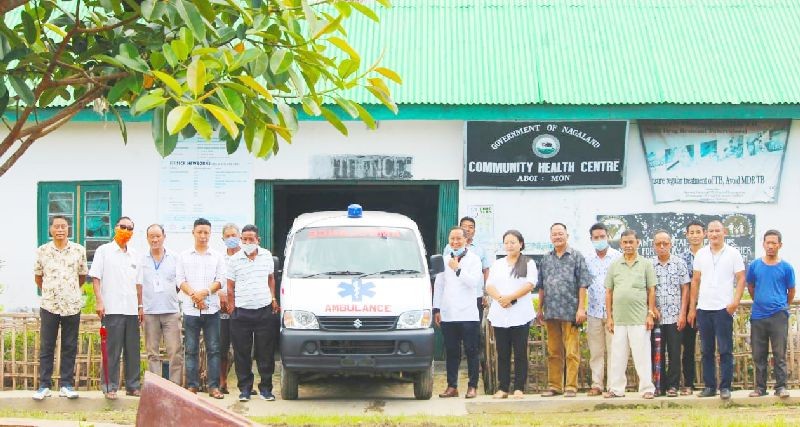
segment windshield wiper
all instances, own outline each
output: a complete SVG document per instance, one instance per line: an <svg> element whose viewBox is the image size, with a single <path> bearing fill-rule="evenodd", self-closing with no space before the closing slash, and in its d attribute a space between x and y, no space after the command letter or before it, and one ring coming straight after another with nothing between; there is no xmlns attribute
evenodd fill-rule
<svg viewBox="0 0 800 427"><path fill-rule="evenodd" d="M377 272L363 274L363 275L359 277L365 277L377 275L388 275L411 274L420 274L421 272L417 270L407 269L388 269L390 270L385 270Z"/></svg>
<svg viewBox="0 0 800 427"><path fill-rule="evenodd" d="M309 275L301 276L301 278L310 278L320 276L328 276L351 275L363 275L363 272L351 271L343 270L345 271L334 271L314 273Z"/></svg>

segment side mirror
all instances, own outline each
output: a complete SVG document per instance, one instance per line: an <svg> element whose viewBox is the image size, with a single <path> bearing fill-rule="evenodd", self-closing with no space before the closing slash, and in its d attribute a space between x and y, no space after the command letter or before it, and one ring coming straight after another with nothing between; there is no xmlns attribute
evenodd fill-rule
<svg viewBox="0 0 800 427"><path fill-rule="evenodd" d="M430 256L429 269L430 275L433 276L440 273L444 272L444 263L442 255L438 254Z"/></svg>

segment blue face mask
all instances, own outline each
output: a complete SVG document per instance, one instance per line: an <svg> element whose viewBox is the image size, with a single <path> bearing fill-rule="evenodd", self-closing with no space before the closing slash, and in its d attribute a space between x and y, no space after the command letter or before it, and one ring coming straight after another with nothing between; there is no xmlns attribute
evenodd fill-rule
<svg viewBox="0 0 800 427"><path fill-rule="evenodd" d="M234 249L240 246L240 238L238 237L230 237L225 239L224 240L225 246L229 249Z"/></svg>
<svg viewBox="0 0 800 427"><path fill-rule="evenodd" d="M452 254L451 256L456 258L459 257L465 253L466 247L463 247L459 249L453 249Z"/></svg>
<svg viewBox="0 0 800 427"><path fill-rule="evenodd" d="M607 239L603 239L603 240L592 241L593 248L597 251L601 251L606 250L609 246L608 240Z"/></svg>

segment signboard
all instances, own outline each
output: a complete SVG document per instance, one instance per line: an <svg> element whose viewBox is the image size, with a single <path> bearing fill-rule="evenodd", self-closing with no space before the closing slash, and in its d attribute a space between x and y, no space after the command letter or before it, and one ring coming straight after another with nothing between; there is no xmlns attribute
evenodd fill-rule
<svg viewBox="0 0 800 427"><path fill-rule="evenodd" d="M715 203L768 203L777 201L782 166L790 124L790 120L759 120L755 121L643 121L638 124L646 156L655 203L675 201L695 201Z"/></svg>
<svg viewBox="0 0 800 427"><path fill-rule="evenodd" d="M408 180L413 179L413 156L365 155L316 155L311 158L311 178L315 179L372 180Z"/></svg>
<svg viewBox="0 0 800 427"><path fill-rule="evenodd" d="M614 187L623 185L627 121L527 122L495 122L471 121L466 123L465 173L465 188L554 188L577 187Z"/></svg>
<svg viewBox="0 0 800 427"><path fill-rule="evenodd" d="M698 220L706 224L713 220L721 220L727 231L726 238L727 244L738 249L746 266L755 258L755 215L742 213L732 213L716 215L711 215L667 212L669 213L643 213L620 215L597 215L597 221L606 225L611 246L618 249L621 233L627 229L635 229L640 238L639 254L648 258L656 256L652 242L654 233L659 230L665 230L672 234L673 254L678 255L688 250L688 245L685 235L686 224L693 220Z"/></svg>
<svg viewBox="0 0 800 427"><path fill-rule="evenodd" d="M194 220L202 216L211 222L213 230L220 231L225 223L245 224L251 222L251 218L243 207L241 202L252 198L253 186L251 175L253 158L242 144L237 152L231 155L227 155L225 142L215 137L209 142L197 136L189 139L180 139L173 153L161 160L158 199L159 222L170 232L191 232Z"/></svg>

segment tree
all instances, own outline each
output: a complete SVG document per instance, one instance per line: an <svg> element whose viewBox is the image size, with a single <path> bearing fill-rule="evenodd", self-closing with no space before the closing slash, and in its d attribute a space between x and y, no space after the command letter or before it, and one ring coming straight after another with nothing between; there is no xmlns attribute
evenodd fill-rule
<svg viewBox="0 0 800 427"><path fill-rule="evenodd" d="M390 7L390 0L376 0L373 8L357 0L74 0L7 0L0 5L3 20L0 30L0 116L15 110L16 122L4 121L9 133L0 143L1 177L36 140L54 131L90 105L100 112L111 112L117 119L124 142L128 142L125 124L117 108L126 105L135 116L152 110L152 131L156 149L161 156L168 156L175 148L179 133L187 137L197 134L209 140L217 129L232 154L244 139L247 149L259 158L278 153L280 138L289 144L298 126L296 104L311 116L321 116L343 134L348 132L339 115L361 120L373 129L376 124L365 108L347 96L350 89L362 87L393 112L397 112L387 81L402 82L396 72L379 65L380 59L370 65L363 64L359 53L348 44L344 22L356 14L378 22L374 7ZM37 111L56 101L67 105L50 117L39 120ZM13 14L17 14L18 24L9 26Z"/></svg>

